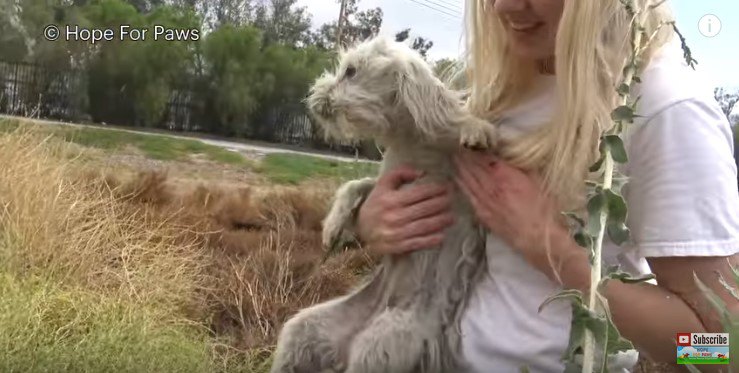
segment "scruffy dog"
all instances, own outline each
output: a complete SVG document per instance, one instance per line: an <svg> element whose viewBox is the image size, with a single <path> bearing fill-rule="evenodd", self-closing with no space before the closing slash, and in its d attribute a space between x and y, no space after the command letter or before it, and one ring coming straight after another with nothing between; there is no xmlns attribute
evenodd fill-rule
<svg viewBox="0 0 739 373"><path fill-rule="evenodd" d="M302 310L286 322L280 334L272 368L272 373L296 373L337 372L360 373L453 372L459 368L459 320L469 293L485 267L484 233L476 222L469 202L456 191L452 207L456 219L441 245L400 256L386 256L368 281L349 294ZM380 36L342 53L337 71L332 74L326 73L316 81L307 100L309 110L330 137L341 139L374 139L386 147L380 175L403 163L425 172L424 176L414 183L453 181L452 155L462 146L489 149L495 146L496 136L492 125L466 112L460 94L448 89L434 75L429 65L414 50ZM355 210L374 187L374 177L347 182L337 191L332 207L324 222L323 244L332 247L344 235L352 233Z"/></svg>

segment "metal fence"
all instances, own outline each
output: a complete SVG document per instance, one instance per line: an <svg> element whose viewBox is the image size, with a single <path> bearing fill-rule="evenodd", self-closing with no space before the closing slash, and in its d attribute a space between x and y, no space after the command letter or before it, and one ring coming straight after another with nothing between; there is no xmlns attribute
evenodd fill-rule
<svg viewBox="0 0 739 373"><path fill-rule="evenodd" d="M72 70L56 70L22 62L9 63L0 61L0 112L11 115L66 120L82 119L84 115L81 109L83 104L80 100L83 96L80 91L84 86L84 77L80 72Z"/></svg>
<svg viewBox="0 0 739 373"><path fill-rule="evenodd" d="M69 69L60 69L21 62L0 61L0 113L9 115L83 123L95 122L88 109L90 105L87 75L84 71ZM263 108L260 112L258 130L248 131L245 138L283 144L288 144L315 149L328 150L354 155L358 149L352 144L327 143L315 128L315 124L307 114L301 103L288 103L277 107ZM185 88L171 90L160 122L154 126L173 131L206 132L211 119L205 113L205 107L193 90ZM133 123L106 123L116 125L136 125ZM122 107L123 103L115 102Z"/></svg>

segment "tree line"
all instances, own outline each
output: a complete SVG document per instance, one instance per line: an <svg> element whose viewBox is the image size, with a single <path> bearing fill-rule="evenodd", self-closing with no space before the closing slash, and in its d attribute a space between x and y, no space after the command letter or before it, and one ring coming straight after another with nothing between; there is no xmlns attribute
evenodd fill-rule
<svg viewBox="0 0 739 373"><path fill-rule="evenodd" d="M92 122L144 127L165 127L173 104L182 104L200 131L226 136L247 137L271 132L274 121L286 120L304 113L302 101L315 78L334 63L337 21L313 29L310 15L306 8L296 6L296 0L23 0L0 0L0 58L6 65L22 63L40 68L44 73L30 72L22 79L18 77L18 69L0 69L0 83L6 82L0 93L0 109L19 95L28 101L58 99L60 95L51 93L65 88L69 94L63 105L73 105L81 116ZM105 40L94 43L87 41L49 41L44 38L44 27L73 25L88 29L115 29L127 24L133 29L153 29L154 24L169 29L196 29L200 31L197 40L157 41L150 37L142 41ZM383 13L381 8L359 10L357 0L348 0L343 35L344 43L352 43L377 35L382 25ZM410 29L397 30L396 40L407 42L425 56L434 43L421 37L411 38ZM10 95L11 88L22 91Z"/></svg>
<svg viewBox="0 0 739 373"><path fill-rule="evenodd" d="M295 123L298 130L307 128L302 101L315 78L333 64L338 24L337 20L314 28L307 8L296 6L297 0L22 0L0 0L0 112L6 112L9 105L20 101L30 108L60 105L68 108L69 119L131 126L201 131L226 136L274 139L284 123ZM171 29L196 29L200 31L198 40L165 41L103 41L92 44L86 41L49 41L44 38L44 28L49 25L75 25L90 29L116 28L126 24L134 28L152 28L155 24ZM358 0L347 0L342 36L343 44L351 44L376 35L382 26L383 12L381 8L359 9ZM411 28L396 31L396 40L407 42L424 57L434 43L422 37L412 37ZM728 118L739 98L736 92L717 88L716 97ZM440 71L450 64L450 60L429 61ZM19 69L18 62L38 68L30 70Z"/></svg>

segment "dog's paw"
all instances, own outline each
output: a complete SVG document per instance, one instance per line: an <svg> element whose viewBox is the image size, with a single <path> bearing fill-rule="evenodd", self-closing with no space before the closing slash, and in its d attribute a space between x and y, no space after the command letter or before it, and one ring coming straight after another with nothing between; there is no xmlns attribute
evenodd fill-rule
<svg viewBox="0 0 739 373"><path fill-rule="evenodd" d="M460 131L460 144L467 148L475 150L486 150L495 148L497 141L497 134L494 126L484 121L476 121L462 127Z"/></svg>
<svg viewBox="0 0 739 373"><path fill-rule="evenodd" d="M344 240L344 230L342 225L334 223L335 224L329 224L324 227L322 234L322 244L323 250L327 253L333 253L339 250L341 245Z"/></svg>

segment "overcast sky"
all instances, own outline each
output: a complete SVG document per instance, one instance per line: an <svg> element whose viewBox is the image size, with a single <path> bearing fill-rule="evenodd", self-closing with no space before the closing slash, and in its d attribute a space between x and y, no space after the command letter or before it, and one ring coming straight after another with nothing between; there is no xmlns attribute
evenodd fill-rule
<svg viewBox="0 0 739 373"><path fill-rule="evenodd" d="M694 57L698 62L698 67L715 86L723 86L739 88L739 0L671 0L678 24L693 52ZM384 18L381 33L391 35L405 28L411 27L413 36L422 36L433 41L435 46L429 51L429 58L457 57L461 53L462 19L463 0L358 0L360 10L377 7L381 7L384 13ZM306 6L313 17L314 27L338 19L339 5L336 0L298 0L299 6ZM721 30L719 34L711 38L701 35L698 30L698 20L706 14L715 14L721 20Z"/></svg>

